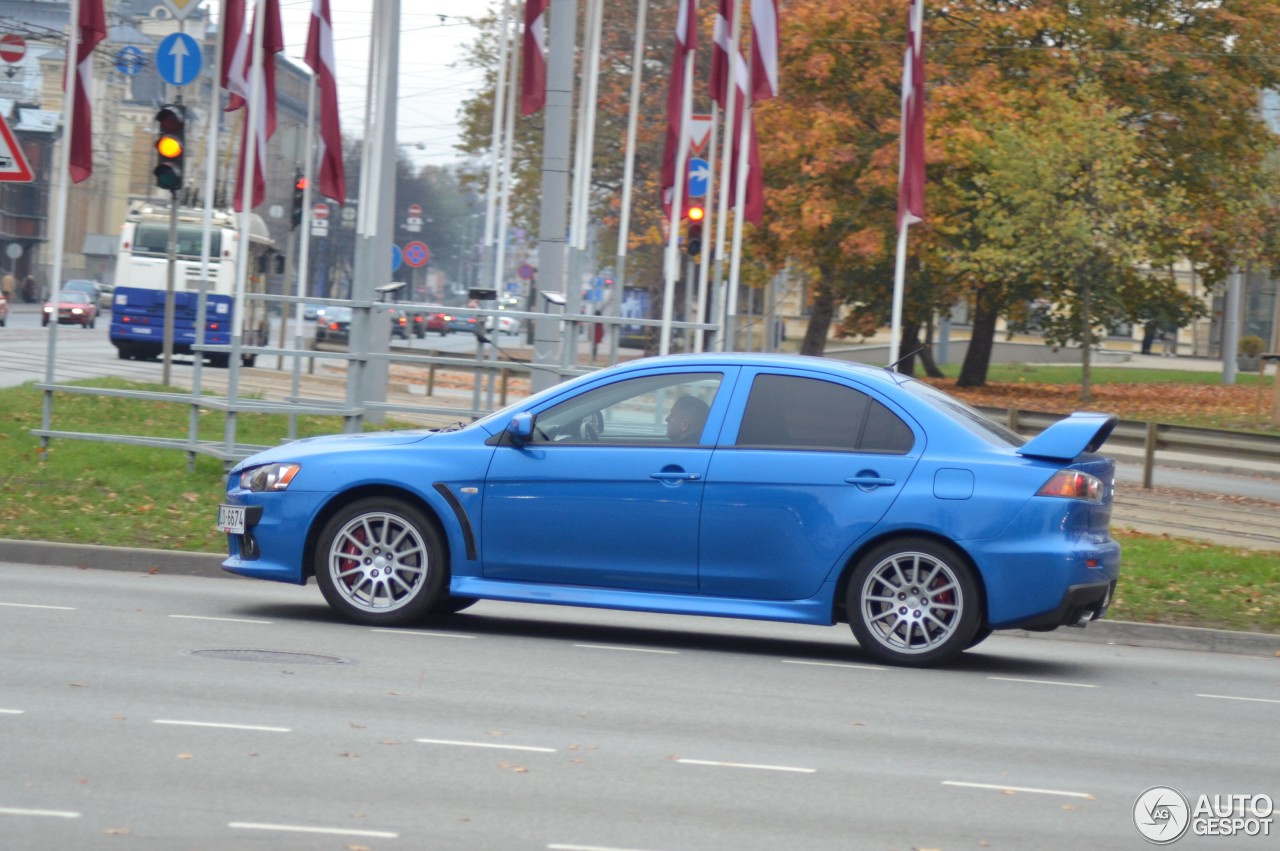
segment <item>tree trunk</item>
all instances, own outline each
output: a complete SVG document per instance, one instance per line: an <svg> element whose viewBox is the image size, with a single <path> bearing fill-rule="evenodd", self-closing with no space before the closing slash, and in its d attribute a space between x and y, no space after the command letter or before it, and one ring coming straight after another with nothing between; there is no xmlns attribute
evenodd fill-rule
<svg viewBox="0 0 1280 851"><path fill-rule="evenodd" d="M834 314L835 303L832 291L826 285L820 284L815 288L809 323L799 351L800 355L822 356L824 352ZM825 280L824 270L820 270L821 278Z"/></svg>
<svg viewBox="0 0 1280 851"><path fill-rule="evenodd" d="M934 326L932 315L925 325L925 337L920 355L921 363L927 376L933 378L945 378L944 374L935 361L932 349L934 338Z"/></svg>
<svg viewBox="0 0 1280 851"><path fill-rule="evenodd" d="M920 323L916 321L904 320L902 328L902 336L899 351L899 359L896 371L905 375L915 376L915 365L917 353L922 347L919 338Z"/></svg>
<svg viewBox="0 0 1280 851"><path fill-rule="evenodd" d="M1092 401L1091 360L1092 337L1091 330L1091 287L1088 275L1081 275L1081 310L1082 332L1082 382L1080 400L1085 403Z"/></svg>
<svg viewBox="0 0 1280 851"><path fill-rule="evenodd" d="M984 387L992 353L998 315L995 305L979 291L975 304L970 343L957 382L957 387Z"/></svg>

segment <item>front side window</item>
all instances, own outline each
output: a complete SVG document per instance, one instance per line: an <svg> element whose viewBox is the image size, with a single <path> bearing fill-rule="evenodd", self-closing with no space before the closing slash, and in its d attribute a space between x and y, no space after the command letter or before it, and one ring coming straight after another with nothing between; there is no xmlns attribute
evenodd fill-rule
<svg viewBox="0 0 1280 851"><path fill-rule="evenodd" d="M754 380L736 443L737 447L877 452L904 455L914 446L914 433L900 418L877 400L855 389L828 381L793 376L762 374Z"/></svg>
<svg viewBox="0 0 1280 851"><path fill-rule="evenodd" d="M595 443L621 445L697 445L701 440L712 403L723 378L721 373L680 373L633 378L589 390L560 403L537 415L531 443L577 445Z"/></svg>

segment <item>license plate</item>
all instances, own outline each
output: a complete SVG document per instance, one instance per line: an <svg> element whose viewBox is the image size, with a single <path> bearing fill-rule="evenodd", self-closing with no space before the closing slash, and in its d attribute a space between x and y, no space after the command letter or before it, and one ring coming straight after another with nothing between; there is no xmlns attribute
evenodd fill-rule
<svg viewBox="0 0 1280 851"><path fill-rule="evenodd" d="M218 515L217 528L221 531L232 534L243 534L245 530L245 521L246 511L245 507L223 504L218 506Z"/></svg>

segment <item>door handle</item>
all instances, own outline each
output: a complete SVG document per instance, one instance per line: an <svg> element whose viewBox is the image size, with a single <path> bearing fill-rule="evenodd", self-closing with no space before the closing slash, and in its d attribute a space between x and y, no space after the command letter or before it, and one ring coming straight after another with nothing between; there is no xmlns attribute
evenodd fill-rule
<svg viewBox="0 0 1280 851"><path fill-rule="evenodd" d="M695 481L700 479L700 474L681 471L664 471L666 470L649 474L651 478L666 483L673 483L685 481Z"/></svg>
<svg viewBox="0 0 1280 851"><path fill-rule="evenodd" d="M869 490L876 487L886 486L892 486L896 483L894 479L871 474L860 474L856 476L849 477L844 480L847 483L855 485L865 490Z"/></svg>

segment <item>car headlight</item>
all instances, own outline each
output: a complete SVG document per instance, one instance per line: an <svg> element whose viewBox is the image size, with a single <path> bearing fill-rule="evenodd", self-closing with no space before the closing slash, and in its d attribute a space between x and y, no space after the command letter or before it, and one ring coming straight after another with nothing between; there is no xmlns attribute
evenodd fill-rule
<svg viewBox="0 0 1280 851"><path fill-rule="evenodd" d="M284 491L301 468L301 464L291 463L274 463L261 466L242 472L240 476L240 487L251 492Z"/></svg>

